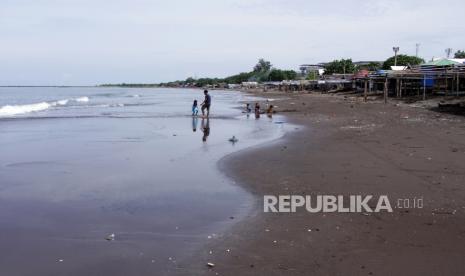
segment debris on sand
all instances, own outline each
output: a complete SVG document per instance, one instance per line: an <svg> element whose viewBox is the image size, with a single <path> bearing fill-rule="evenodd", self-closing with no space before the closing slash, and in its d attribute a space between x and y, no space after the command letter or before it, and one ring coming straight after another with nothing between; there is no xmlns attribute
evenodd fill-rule
<svg viewBox="0 0 465 276"><path fill-rule="evenodd" d="M109 235L105 238L105 239L109 241L111 241L115 240L115 234L113 233Z"/></svg>
<svg viewBox="0 0 465 276"><path fill-rule="evenodd" d="M234 144L234 143L238 142L238 139L234 136L228 140L230 142Z"/></svg>
<svg viewBox="0 0 465 276"><path fill-rule="evenodd" d="M450 210L438 209L434 209L432 212L433 215L455 215L456 211L457 210Z"/></svg>
<svg viewBox="0 0 465 276"><path fill-rule="evenodd" d="M208 262L207 265L210 269L211 268L215 267L215 264L210 262Z"/></svg>

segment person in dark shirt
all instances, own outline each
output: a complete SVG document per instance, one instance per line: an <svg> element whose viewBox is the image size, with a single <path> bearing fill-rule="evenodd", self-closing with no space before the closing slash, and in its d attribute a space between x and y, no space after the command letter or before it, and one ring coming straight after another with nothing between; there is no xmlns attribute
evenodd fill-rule
<svg viewBox="0 0 465 276"><path fill-rule="evenodd" d="M205 108L207 111L207 118L209 115L211 103L211 97L208 93L208 90L204 90L205 99L204 100L202 104L201 111L202 111L202 115L205 116Z"/></svg>

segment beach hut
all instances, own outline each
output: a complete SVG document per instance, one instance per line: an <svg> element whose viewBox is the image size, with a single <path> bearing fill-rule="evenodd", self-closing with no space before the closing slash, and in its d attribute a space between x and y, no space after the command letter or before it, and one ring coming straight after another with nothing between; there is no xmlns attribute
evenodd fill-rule
<svg viewBox="0 0 465 276"><path fill-rule="evenodd" d="M443 91L447 93L449 87L452 83L454 76L451 72L454 68L464 66L460 62L445 58L441 58L420 65L419 68L424 77L424 86L430 88L434 88L438 91Z"/></svg>
<svg viewBox="0 0 465 276"><path fill-rule="evenodd" d="M422 69L435 68L453 67L454 65L458 65L462 63L455 61L451 59L441 58L443 59L439 59L428 62L420 65L421 70Z"/></svg>

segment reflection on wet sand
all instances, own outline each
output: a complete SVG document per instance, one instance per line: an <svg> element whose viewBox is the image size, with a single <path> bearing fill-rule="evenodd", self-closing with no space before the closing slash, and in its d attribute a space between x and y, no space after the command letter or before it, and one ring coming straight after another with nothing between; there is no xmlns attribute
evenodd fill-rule
<svg viewBox="0 0 465 276"><path fill-rule="evenodd" d="M206 121L205 118L202 118L201 123L201 128L203 132L202 142L206 142L209 135L210 135L210 131L209 118L207 117Z"/></svg>
<svg viewBox="0 0 465 276"><path fill-rule="evenodd" d="M192 128L193 132L196 132L198 124L198 118L197 116L193 116L192 119Z"/></svg>

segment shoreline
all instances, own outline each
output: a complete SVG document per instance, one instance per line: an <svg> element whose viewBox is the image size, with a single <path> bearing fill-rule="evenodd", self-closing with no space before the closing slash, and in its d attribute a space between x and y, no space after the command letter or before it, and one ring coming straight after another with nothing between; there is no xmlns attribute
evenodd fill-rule
<svg viewBox="0 0 465 276"><path fill-rule="evenodd" d="M459 184L464 183L464 162L465 145L461 140L465 130L460 124L464 118L398 104L373 102L364 103L355 98L327 95L268 93L251 93L257 96L283 96L288 99L275 101L278 110L296 109L285 116L290 123L303 126L300 131L287 133L284 137L261 146L231 154L220 160L219 166L225 174L255 197L255 209L243 220L238 222L225 234L207 245L213 253L204 250L201 264L208 262L216 263L213 269L203 268L204 272L214 272L220 275L308 275L336 275L345 274L354 275L427 274L433 271L454 275L465 274L465 266L461 260L465 250L464 202L465 189ZM421 196L424 200L424 208L403 210L395 209L393 213L382 213L365 216L358 214L319 213L265 214L260 209L264 194L298 194L303 195L326 194L386 194L393 198Z"/></svg>
<svg viewBox="0 0 465 276"><path fill-rule="evenodd" d="M223 175L216 166L218 160L229 153L276 139L283 134L282 128L267 121L246 120L244 114L237 118L236 99L243 96L237 92L224 96L218 95L216 106L223 116L204 119L185 115L184 104L159 106L156 110L148 104L162 102L164 93L172 100L172 92L179 94L175 101L191 103L190 99L198 95L193 91L166 91L153 98L147 96L155 93L150 91L133 98L134 90L123 93L102 93L101 98L92 95L101 92L96 89L84 94L66 95L67 98L88 97L78 115L94 114L103 115L80 120L51 120L49 113L32 113L29 118L49 117L39 122L35 120L3 121L5 129L1 142L6 145L0 163L2 169L2 194L4 198L0 215L9 222L1 230L3 247L9 249L3 255L8 259L1 271L13 275L30 273L80 275L110 274L119 275L174 274L183 269L177 265L195 253L202 246L248 213L252 196ZM94 110L94 103L121 103L127 107L117 110L120 119L111 118L112 107L108 104ZM75 108L63 108L54 116L76 116ZM234 134L241 140L236 146L227 140ZM51 91L46 97L53 99L60 96ZM130 117L134 109L144 116ZM28 259L28 266L20 266L23 259ZM172 116L163 116L165 110L172 112Z"/></svg>

